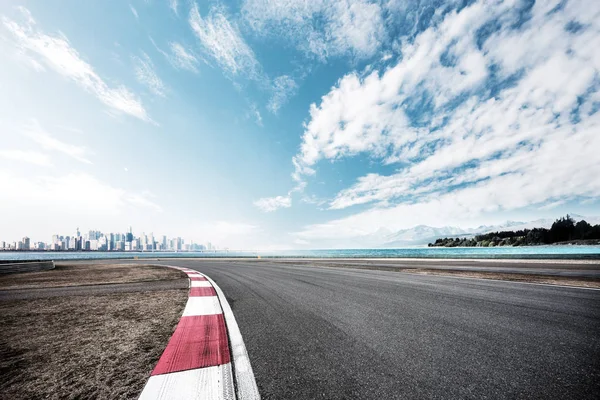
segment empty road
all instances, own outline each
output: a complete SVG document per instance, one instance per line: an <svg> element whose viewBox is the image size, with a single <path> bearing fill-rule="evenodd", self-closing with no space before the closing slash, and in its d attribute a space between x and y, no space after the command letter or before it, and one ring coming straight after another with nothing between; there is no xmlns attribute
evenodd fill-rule
<svg viewBox="0 0 600 400"><path fill-rule="evenodd" d="M301 263L272 260L170 260L155 262L192 268L207 274L223 289L230 303L243 335L261 394L266 399L301 399L494 398L598 398L600 394L600 291L596 290L449 277L414 275L388 271L317 267Z"/></svg>

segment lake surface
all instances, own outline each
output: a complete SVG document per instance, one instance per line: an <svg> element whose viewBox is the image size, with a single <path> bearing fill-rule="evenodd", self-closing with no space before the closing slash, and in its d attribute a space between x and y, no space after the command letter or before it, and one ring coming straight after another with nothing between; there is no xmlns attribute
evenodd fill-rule
<svg viewBox="0 0 600 400"><path fill-rule="evenodd" d="M500 247L486 248L469 247L443 248L439 247L433 248L424 247L412 248L384 249L347 249L323 250L256 251L176 252L75 252L16 252L0 251L0 260L29 260L33 259L56 260L97 259L116 258L170 258L195 257L199 258L240 257L264 257L269 258L288 257L317 258L461 258L469 259L476 258L494 258L509 259L513 258L538 259L600 259L600 246L571 246Z"/></svg>

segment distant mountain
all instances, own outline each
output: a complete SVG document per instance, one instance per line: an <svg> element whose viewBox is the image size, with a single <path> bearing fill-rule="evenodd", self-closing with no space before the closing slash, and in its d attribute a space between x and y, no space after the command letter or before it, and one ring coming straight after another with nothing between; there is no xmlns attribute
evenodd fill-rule
<svg viewBox="0 0 600 400"><path fill-rule="evenodd" d="M507 230L517 231L518 230L538 228L543 228L550 229L552 225L556 219L549 218L547 219L540 219L528 222L523 222L507 221L507 223L501 225L485 227L486 229L482 230L476 233L486 233ZM600 224L600 217L594 217L584 216L577 214L570 214L568 215L576 221L584 220L592 225Z"/></svg>
<svg viewBox="0 0 600 400"><path fill-rule="evenodd" d="M370 247L377 247L388 248L418 246L425 245L439 238L456 237L472 237L478 234L482 234L491 232L511 230L514 231L526 229L541 228L545 228L549 229L556 219L538 219L536 220L527 222L517 221L507 221L506 223L498 225L483 225L476 228L463 229L463 228L450 226L440 227L434 227L423 225L419 225L412 228L391 232L387 229L383 228L372 234L361 237L361 242ZM600 217L591 217L574 214L569 214L576 222L583 219L593 225L600 224Z"/></svg>
<svg viewBox="0 0 600 400"><path fill-rule="evenodd" d="M413 228L401 230L386 236L383 243L381 243L379 247L386 247L388 248L423 245L429 243L432 239L434 240L439 237L458 236L468 235L470 233L461 228L448 226L444 227L432 227L424 225L419 225Z"/></svg>

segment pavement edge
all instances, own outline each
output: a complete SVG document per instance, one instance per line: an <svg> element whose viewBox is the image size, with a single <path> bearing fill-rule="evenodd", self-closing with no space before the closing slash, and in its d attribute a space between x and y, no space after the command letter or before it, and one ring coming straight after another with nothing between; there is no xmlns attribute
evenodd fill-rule
<svg viewBox="0 0 600 400"><path fill-rule="evenodd" d="M187 275L189 289L187 302L174 332L139 396L139 400L194 399L220 399L259 400L260 396L246 349L238 326L230 306L223 292L211 278L193 269L175 266L160 266L179 270ZM214 332L218 332L216 338Z"/></svg>

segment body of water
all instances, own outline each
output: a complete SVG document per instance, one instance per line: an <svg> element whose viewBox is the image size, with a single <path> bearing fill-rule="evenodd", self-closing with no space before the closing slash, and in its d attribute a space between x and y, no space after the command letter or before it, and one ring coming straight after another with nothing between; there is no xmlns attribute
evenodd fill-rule
<svg viewBox="0 0 600 400"><path fill-rule="evenodd" d="M189 252L65 252L12 252L6 251L0 252L0 260L30 260L34 259L51 260L66 260L120 258L128 259L139 258L212 258L235 257L261 257L270 258L289 257L312 258L452 258L463 258L468 259L477 258L486 259L490 258L509 259L600 259L600 246L581 246L571 245L568 246L497 247L487 248L478 247L432 248L425 247L389 249L351 249L317 250L261 251L254 252L250 251Z"/></svg>

